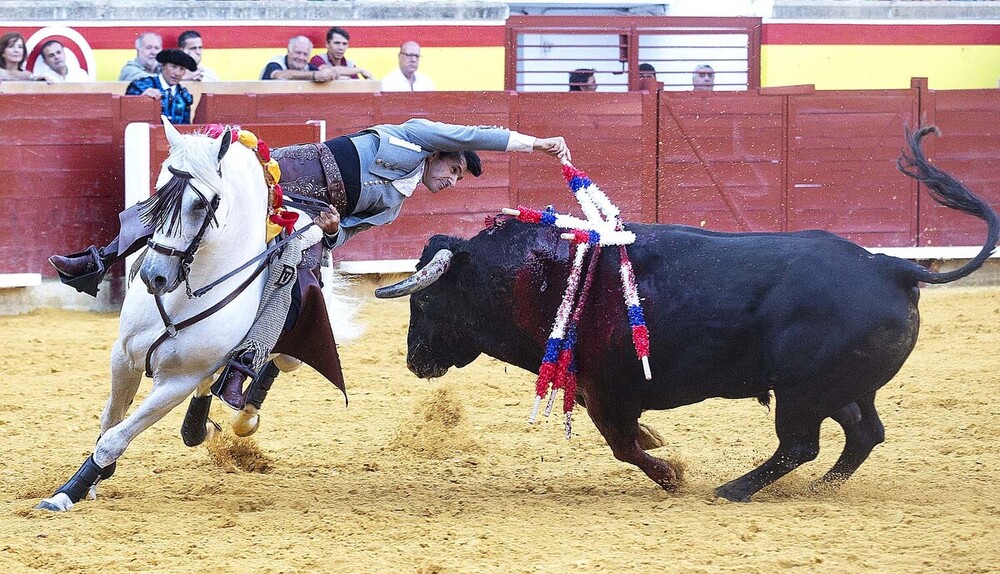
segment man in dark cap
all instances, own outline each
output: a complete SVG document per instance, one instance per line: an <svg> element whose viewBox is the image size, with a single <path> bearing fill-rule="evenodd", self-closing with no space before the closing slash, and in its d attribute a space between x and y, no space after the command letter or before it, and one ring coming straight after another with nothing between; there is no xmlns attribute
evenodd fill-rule
<svg viewBox="0 0 1000 574"><path fill-rule="evenodd" d="M193 101L192 96L180 83L186 72L197 70L197 64L193 58L182 50L174 49L161 50L155 58L162 66L162 70L158 75L138 78L130 83L126 90L126 95L143 95L160 101L163 115L167 117L173 124L191 124L190 112Z"/></svg>

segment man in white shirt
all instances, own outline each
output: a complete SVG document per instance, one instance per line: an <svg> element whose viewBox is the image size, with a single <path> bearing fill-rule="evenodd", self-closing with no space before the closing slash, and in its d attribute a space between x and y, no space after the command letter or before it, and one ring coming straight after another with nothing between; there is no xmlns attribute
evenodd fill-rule
<svg viewBox="0 0 1000 574"><path fill-rule="evenodd" d="M36 67L36 71L53 82L87 82L91 81L89 75L78 66L70 67L67 61L63 45L58 40L49 40L42 46L41 51L43 62L48 69L42 73L41 66Z"/></svg>
<svg viewBox="0 0 1000 574"><path fill-rule="evenodd" d="M434 85L429 77L417 71L420 60L420 47L415 41L407 41L401 45L398 57L399 67L382 79L382 92L399 92L434 91Z"/></svg>
<svg viewBox="0 0 1000 574"><path fill-rule="evenodd" d="M214 70L203 65L202 61L203 51L203 41L199 32L195 30L188 30L181 33L178 38L178 48L183 51L193 58L197 65L197 70L185 74L183 80L188 81L195 81L214 82L219 81L219 77Z"/></svg>

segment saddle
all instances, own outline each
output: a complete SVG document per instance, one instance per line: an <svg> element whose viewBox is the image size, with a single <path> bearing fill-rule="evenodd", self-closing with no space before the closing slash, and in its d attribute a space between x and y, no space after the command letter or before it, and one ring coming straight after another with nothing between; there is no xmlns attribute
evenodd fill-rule
<svg viewBox="0 0 1000 574"><path fill-rule="evenodd" d="M280 184L285 195L293 199L298 196L321 201L332 205L341 215L345 215L348 205L345 187L340 170L330 149L323 143L310 143L282 147L271 150L271 157L277 161L281 170Z"/></svg>

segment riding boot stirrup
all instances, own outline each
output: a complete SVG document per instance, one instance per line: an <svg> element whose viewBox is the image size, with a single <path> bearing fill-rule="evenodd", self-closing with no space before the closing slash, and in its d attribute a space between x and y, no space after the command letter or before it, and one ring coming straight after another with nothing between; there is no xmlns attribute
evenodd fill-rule
<svg viewBox="0 0 1000 574"><path fill-rule="evenodd" d="M96 297L101 283L107 271L107 264L114 259L105 257L102 250L92 245L85 251L64 256L54 255L49 258L50 264L57 270L61 282L75 288L76 290Z"/></svg>
<svg viewBox="0 0 1000 574"><path fill-rule="evenodd" d="M211 392L230 407L236 410L242 410L246 405L250 388L244 393L243 385L247 378L256 378L257 374L252 368L253 361L255 355L253 351L248 351L238 358L230 359L216 381L211 388Z"/></svg>

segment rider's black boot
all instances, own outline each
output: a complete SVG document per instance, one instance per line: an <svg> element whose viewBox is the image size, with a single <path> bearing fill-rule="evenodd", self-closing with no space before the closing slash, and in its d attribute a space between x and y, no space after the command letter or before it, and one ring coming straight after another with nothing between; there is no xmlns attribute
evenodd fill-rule
<svg viewBox="0 0 1000 574"><path fill-rule="evenodd" d="M96 297L99 289L99 285L107 272L108 267L115 261L116 256L106 256L103 249L99 249L92 245L85 251L64 256L54 255L49 258L49 262L57 271L62 282L73 287L78 291L83 292Z"/></svg>

